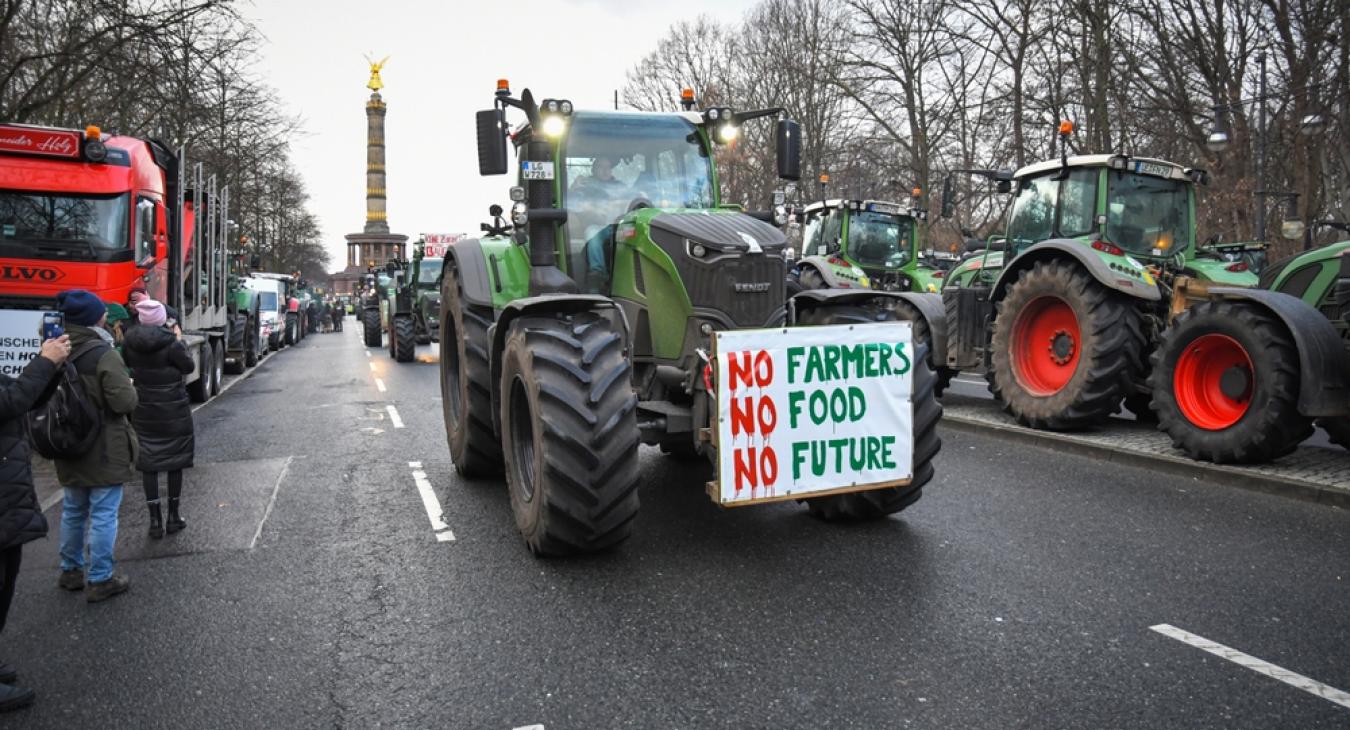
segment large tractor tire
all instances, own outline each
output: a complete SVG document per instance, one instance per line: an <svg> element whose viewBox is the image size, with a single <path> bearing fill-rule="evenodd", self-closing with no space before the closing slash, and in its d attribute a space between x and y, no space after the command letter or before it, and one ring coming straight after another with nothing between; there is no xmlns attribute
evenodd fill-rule
<svg viewBox="0 0 1350 730"><path fill-rule="evenodd" d="M1299 362L1296 346L1283 324L1259 308L1246 303L1223 300L1203 302L1182 313L1164 333L1156 353L1150 378L1159 429L1169 434L1175 446L1194 459L1222 463L1260 463L1290 453L1313 432L1312 420L1298 412Z"/></svg>
<svg viewBox="0 0 1350 730"><path fill-rule="evenodd" d="M364 343L366 347L380 347L382 342L381 331L380 313L378 308L367 308L362 311L362 319Z"/></svg>
<svg viewBox="0 0 1350 730"><path fill-rule="evenodd" d="M410 315L396 315L393 319L390 335L394 361L402 363L411 362L415 359L416 343L416 337L413 319Z"/></svg>
<svg viewBox="0 0 1350 730"><path fill-rule="evenodd" d="M297 344L300 338L300 322L298 313L292 312L286 312L285 319L284 344L289 347Z"/></svg>
<svg viewBox="0 0 1350 730"><path fill-rule="evenodd" d="M904 486L826 496L803 500L812 515L823 520L840 522L873 520L900 512L914 503L921 497L923 487L935 475L932 461L940 449L941 443L936 430L943 411L936 397L937 378L928 363L928 344L915 337L915 352L912 388L913 408L913 462L911 483ZM895 321L897 317L893 310L881 304L865 307L841 305L826 306L808 310L798 320L800 326L814 326Z"/></svg>
<svg viewBox="0 0 1350 730"><path fill-rule="evenodd" d="M510 499L516 523L532 552L540 557L597 552L626 540L638 511L638 450L637 403L621 332L604 317L590 312L570 315L524 316L511 322L502 358L500 417Z"/></svg>
<svg viewBox="0 0 1350 730"><path fill-rule="evenodd" d="M893 310L898 320L911 322L913 338L916 350L921 343L928 355L929 366L935 375L935 395L940 398L948 387L958 371L947 367L934 361L934 355L931 345L931 332L927 321L916 307L905 300L888 298L885 303L889 309Z"/></svg>
<svg viewBox="0 0 1350 730"><path fill-rule="evenodd" d="M456 470L466 478L490 477L501 472L503 463L501 444L494 430L492 408L492 381L488 355L490 345L488 331L493 315L492 309L462 302L457 276L447 271L443 310L441 315L440 358L440 377L444 424L451 457Z"/></svg>
<svg viewBox="0 0 1350 730"><path fill-rule="evenodd" d="M1331 442L1339 445L1350 451L1350 416L1339 416L1341 417L1321 418L1316 423L1327 432Z"/></svg>
<svg viewBox="0 0 1350 730"><path fill-rule="evenodd" d="M227 339L229 350L242 353L247 349L247 345L249 333L249 318L247 314L237 314L229 317L229 327ZM244 358L240 356L227 365L227 371L231 374L242 374L245 369Z"/></svg>
<svg viewBox="0 0 1350 730"><path fill-rule="evenodd" d="M992 339L992 367L990 378L992 393L1024 425L1039 429L1068 430L1098 424L1119 410L1123 398L1130 392L1141 365L1141 353L1145 345L1140 313L1131 300L1102 286L1076 264L1063 261L1043 261L1022 272L998 304Z"/></svg>
<svg viewBox="0 0 1350 730"><path fill-rule="evenodd" d="M262 341L260 320L254 315L250 320L246 334L247 344L244 354L244 366L248 368L255 367L258 363L266 349L266 344Z"/></svg>

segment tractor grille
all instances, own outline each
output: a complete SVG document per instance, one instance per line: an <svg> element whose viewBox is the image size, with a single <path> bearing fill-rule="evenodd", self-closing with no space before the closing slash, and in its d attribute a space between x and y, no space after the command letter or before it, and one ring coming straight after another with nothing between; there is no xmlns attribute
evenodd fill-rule
<svg viewBox="0 0 1350 730"><path fill-rule="evenodd" d="M667 253L675 264L693 306L725 312L739 327L761 326L783 305L785 298L786 263L782 256L782 246L765 247L761 253L730 252L710 254L706 261L692 258L687 251L685 237L652 227L652 240Z"/></svg>

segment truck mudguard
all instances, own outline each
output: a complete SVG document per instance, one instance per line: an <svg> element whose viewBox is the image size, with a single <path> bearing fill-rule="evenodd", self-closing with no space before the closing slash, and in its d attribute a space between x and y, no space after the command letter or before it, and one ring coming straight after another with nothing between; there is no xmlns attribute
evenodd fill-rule
<svg viewBox="0 0 1350 730"><path fill-rule="evenodd" d="M1080 263L1099 283L1108 288L1145 301L1160 301L1161 293L1157 285L1149 286L1142 280L1134 281L1112 270L1097 253L1082 242L1068 239L1050 239L1033 245L1011 260L996 282L991 297L994 302L1000 300L1009 285L1014 282L1021 271L1032 267L1036 262L1067 255Z"/></svg>
<svg viewBox="0 0 1350 730"><path fill-rule="evenodd" d="M492 389L492 409L494 429L500 434L500 404L501 354L504 350L506 337L512 321L520 316L559 313L604 312L617 323L623 334L624 355L631 358L630 345L631 337L626 315L618 304L606 296L589 294L550 294L529 297L512 301L504 308L494 324L489 329L490 348L489 355ZM488 295L486 305L491 306L491 299ZM478 249L480 258L482 249Z"/></svg>
<svg viewBox="0 0 1350 730"><path fill-rule="evenodd" d="M946 346L947 338L945 305L940 294L908 292L889 292L866 289L811 289L802 291L789 300L789 323L795 322L799 312L822 305L861 303L879 298L891 298L905 301L916 308L927 323L930 334L931 362L942 364L946 362Z"/></svg>
<svg viewBox="0 0 1350 730"><path fill-rule="evenodd" d="M1345 416L1350 405L1350 358L1335 328L1321 312L1297 297L1270 290L1220 287L1208 289L1211 295L1251 303L1260 307L1281 320L1292 336L1299 353L1300 373L1299 411L1307 417Z"/></svg>
<svg viewBox="0 0 1350 730"><path fill-rule="evenodd" d="M486 260L479 239L459 239L447 247L446 256L454 262L462 288L462 298L465 302L481 306L492 307L493 302Z"/></svg>

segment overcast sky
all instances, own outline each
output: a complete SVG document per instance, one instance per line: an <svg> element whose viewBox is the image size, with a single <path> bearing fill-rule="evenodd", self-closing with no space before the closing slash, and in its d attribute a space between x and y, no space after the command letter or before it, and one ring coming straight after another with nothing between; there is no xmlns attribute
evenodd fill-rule
<svg viewBox="0 0 1350 730"><path fill-rule="evenodd" d="M529 86L537 97L571 98L581 108L612 108L614 91L623 87L625 72L650 49L641 40L659 37L671 23L703 13L727 21L738 21L754 0L523 0L465 3L423 0L296 2L289 0L257 0L251 12L267 39L260 68L288 111L304 118L305 134L293 143L293 157L307 184L336 271L345 265L344 234L360 231L364 225L365 115L369 71L363 55L392 56L381 74L385 83L389 223L393 232L415 236L428 232L474 232L487 218L487 206L494 202L506 204L507 177L478 177L473 112L490 106L496 78L507 77L516 93Z"/></svg>

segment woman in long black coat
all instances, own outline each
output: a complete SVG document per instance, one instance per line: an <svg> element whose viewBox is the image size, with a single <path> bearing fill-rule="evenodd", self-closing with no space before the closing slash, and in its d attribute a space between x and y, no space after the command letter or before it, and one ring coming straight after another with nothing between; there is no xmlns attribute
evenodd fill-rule
<svg viewBox="0 0 1350 730"><path fill-rule="evenodd" d="M137 467L142 472L144 490L150 517L150 537L155 538L181 530L187 525L180 515L179 507L182 485L182 470L193 467L195 446L193 416L183 377L194 369L193 362L181 341L181 336L165 326L166 315L163 304L153 300L143 300L136 305L140 322L125 333L123 343L123 358L130 369L138 397L138 404L132 416L132 424L138 436L139 448ZM158 476L166 471L168 484L168 521L163 519L160 501Z"/></svg>

